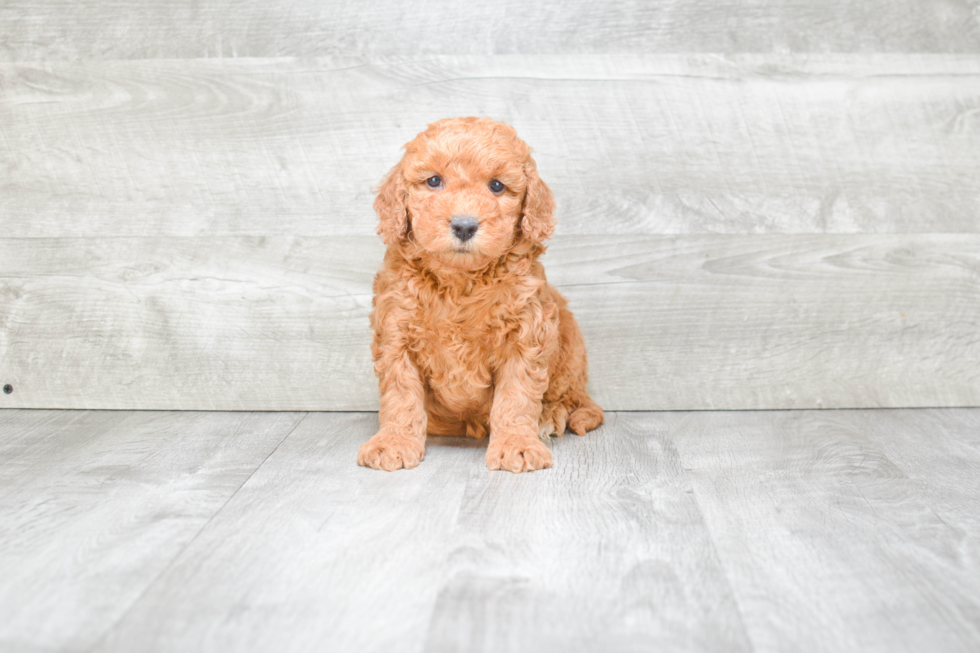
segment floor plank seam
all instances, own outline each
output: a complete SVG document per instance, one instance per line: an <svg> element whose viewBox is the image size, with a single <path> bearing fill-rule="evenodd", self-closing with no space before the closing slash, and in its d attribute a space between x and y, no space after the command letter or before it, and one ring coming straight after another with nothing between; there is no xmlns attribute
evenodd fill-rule
<svg viewBox="0 0 980 653"><path fill-rule="evenodd" d="M195 542L214 520L230 503L257 472L306 419L309 415L308 410L303 416L272 450L255 468L249 475L208 519L187 543L177 551L167 564L143 589L127 608L123 614L96 640L88 651L91 653L99 648L103 643L127 618L149 592L169 571L186 550Z"/></svg>
<svg viewBox="0 0 980 653"><path fill-rule="evenodd" d="M700 515L703 527L709 538L714 555L721 570L723 578L731 597L745 640L749 645L752 652L760 650L749 629L741 603L733 585L729 569L721 554L716 536L707 518L702 500L691 477L691 470L684 467L682 458L682 471L690 489L696 506Z"/></svg>
<svg viewBox="0 0 980 653"><path fill-rule="evenodd" d="M702 516L702 521L710 539L712 547L726 585L731 597L745 640L749 645L749 650L754 652L761 650L748 626L742 604L733 584L728 566L722 558L713 530L704 518L704 511L696 490L694 490L695 501Z"/></svg>

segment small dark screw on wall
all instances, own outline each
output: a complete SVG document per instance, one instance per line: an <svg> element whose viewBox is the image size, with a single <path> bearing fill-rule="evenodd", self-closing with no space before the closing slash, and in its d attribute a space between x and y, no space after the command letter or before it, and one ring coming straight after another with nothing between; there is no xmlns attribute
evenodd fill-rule
<svg viewBox="0 0 980 653"><path fill-rule="evenodd" d="M4 385L3 390L5 394L10 394L13 392L13 388L11 384L8 384Z"/></svg>

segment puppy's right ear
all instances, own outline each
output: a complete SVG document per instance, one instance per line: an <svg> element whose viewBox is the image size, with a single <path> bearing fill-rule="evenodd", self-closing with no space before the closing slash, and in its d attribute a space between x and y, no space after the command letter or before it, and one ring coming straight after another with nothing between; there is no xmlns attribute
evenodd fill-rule
<svg viewBox="0 0 980 653"><path fill-rule="evenodd" d="M400 163L392 168L383 179L373 206L379 218L377 232L382 238L386 245L394 245L406 238L408 225L406 198L406 191Z"/></svg>

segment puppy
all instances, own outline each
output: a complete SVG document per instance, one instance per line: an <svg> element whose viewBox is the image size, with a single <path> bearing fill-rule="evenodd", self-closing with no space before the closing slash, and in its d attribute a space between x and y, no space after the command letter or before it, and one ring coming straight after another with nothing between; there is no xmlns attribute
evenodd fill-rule
<svg viewBox="0 0 980 653"><path fill-rule="evenodd" d="M552 467L552 454L542 438L570 430L581 436L603 422L603 411L586 393L587 357L581 332L563 297L547 283L543 267L538 261L555 226L553 194L540 178L528 147L511 126L482 117L438 120L406 145L402 159L384 178L373 206L379 218L378 232L387 246L384 262L374 281L372 353L381 396L380 431L359 449L358 464L387 471L417 466L424 456L426 435L490 437L486 459L489 470L530 471Z"/></svg>

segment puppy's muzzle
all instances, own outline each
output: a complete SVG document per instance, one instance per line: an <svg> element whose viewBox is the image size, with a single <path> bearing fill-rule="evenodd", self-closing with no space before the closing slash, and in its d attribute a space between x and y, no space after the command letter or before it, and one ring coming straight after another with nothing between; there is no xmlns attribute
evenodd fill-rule
<svg viewBox="0 0 980 653"><path fill-rule="evenodd" d="M478 221L474 218L470 216L454 216L450 223L450 227L453 234L461 243L470 240L477 232L479 225Z"/></svg>

